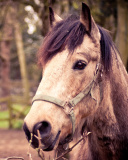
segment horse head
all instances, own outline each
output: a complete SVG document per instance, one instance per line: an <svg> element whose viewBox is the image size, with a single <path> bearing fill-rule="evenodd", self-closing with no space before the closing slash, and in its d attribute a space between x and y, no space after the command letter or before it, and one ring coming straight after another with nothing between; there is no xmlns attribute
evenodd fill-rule
<svg viewBox="0 0 128 160"><path fill-rule="evenodd" d="M24 121L24 130L29 141L31 140L31 143L34 148L39 148L39 142L36 136L38 136L38 131L40 134L41 146L42 150L47 151L56 150L59 146L70 142L75 137L79 138L85 130L87 131L91 131L91 125L96 120L89 117L95 116L98 109L98 116L102 107L99 109L100 104L108 107L109 105L105 105L105 101L102 102L103 94L106 89L103 89L103 86L107 85L107 89L106 100L107 100L109 89L110 87L106 79L110 77L109 73L111 69L111 59L110 48L113 48L113 44L107 32L97 25L90 14L90 10L86 4L82 3L82 8L81 12L80 17L72 16L68 17L67 19L63 20L57 15L53 11L50 7L50 20L51 28L49 32L45 38L43 43L39 51L38 58L39 62L42 66L43 70L42 79L38 88L35 96L33 99L32 106L30 111L27 115ZM99 136L96 140L97 143L101 143L99 141L101 137L101 128L98 132ZM36 135L31 138L31 134ZM97 125L95 122L95 127L93 126L94 129ZM97 128L100 127L100 122ZM113 123L115 120L113 117ZM93 132L95 135L97 132ZM106 39L106 43L104 42Z"/></svg>

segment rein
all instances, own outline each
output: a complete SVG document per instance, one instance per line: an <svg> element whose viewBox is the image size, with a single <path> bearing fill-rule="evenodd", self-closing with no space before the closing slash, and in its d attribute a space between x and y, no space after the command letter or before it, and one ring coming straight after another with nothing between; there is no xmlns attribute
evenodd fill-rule
<svg viewBox="0 0 128 160"><path fill-rule="evenodd" d="M57 98L43 94L39 94L35 95L32 101L32 105L35 101L44 101L52 103L63 109L67 115L69 115L72 125L72 129L71 140L70 138L69 142L73 140L73 136L75 131L75 122L74 107L85 97L90 93L92 88L94 84L94 81L95 83L98 76L100 71L101 72L102 71L103 73L102 64L98 63L96 66L96 68L94 76L91 82L87 85L83 91L82 91L76 96L72 99L68 101L63 101ZM94 98L93 99L96 101Z"/></svg>

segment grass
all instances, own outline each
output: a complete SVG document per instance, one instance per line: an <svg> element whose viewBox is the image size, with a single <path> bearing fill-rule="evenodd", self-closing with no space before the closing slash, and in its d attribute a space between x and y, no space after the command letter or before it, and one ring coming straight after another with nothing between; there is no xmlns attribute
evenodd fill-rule
<svg viewBox="0 0 128 160"><path fill-rule="evenodd" d="M0 113L0 119L5 119L9 118L9 112L7 111L3 111L1 112ZM0 128L8 128L9 126L9 125L8 121L0 121Z"/></svg>
<svg viewBox="0 0 128 160"><path fill-rule="evenodd" d="M9 114L8 111L3 111L1 112L0 113L0 118L3 119L9 118Z"/></svg>
<svg viewBox="0 0 128 160"><path fill-rule="evenodd" d="M9 128L9 124L8 121L3 121L1 122L0 123L0 128L5 129Z"/></svg>
<svg viewBox="0 0 128 160"><path fill-rule="evenodd" d="M25 106L18 104L13 104L12 109L13 107L13 113L12 113L15 118L12 120L12 124L13 128L17 129L21 129L22 128L24 116L29 112L30 108L30 106ZM9 119L9 111L7 110L5 111L0 111L0 128L6 129L9 128L9 122L10 121L6 120L1 121L1 119ZM21 114L22 112L22 117L18 118L16 118L20 116L18 116L20 112Z"/></svg>

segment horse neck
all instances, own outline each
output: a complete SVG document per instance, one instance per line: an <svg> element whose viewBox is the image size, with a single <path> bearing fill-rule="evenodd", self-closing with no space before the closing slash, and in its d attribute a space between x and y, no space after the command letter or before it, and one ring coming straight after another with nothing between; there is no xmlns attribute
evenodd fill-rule
<svg viewBox="0 0 128 160"><path fill-rule="evenodd" d="M101 122L105 124L109 127L113 125L113 126L117 127L114 129L118 131L124 130L124 124L126 132L128 129L128 123L126 123L128 120L128 79L128 75L126 70L124 66L118 53L115 53L115 51L112 51L112 62L110 71L109 75L103 75L103 79L102 84L100 87L102 87L103 97L102 101L99 106L97 112L96 112L94 117L93 120ZM125 134L128 135L128 133Z"/></svg>
<svg viewBox="0 0 128 160"><path fill-rule="evenodd" d="M128 88L128 74L119 55L118 53L114 53L117 51L114 52L113 50L112 55L112 70L111 74L112 78L110 79L113 79L113 82L110 83L117 84L124 90L124 91L128 89L127 86ZM127 94L125 93L124 93L125 95ZM128 92L127 95L128 97Z"/></svg>
<svg viewBox="0 0 128 160"><path fill-rule="evenodd" d="M86 120L86 125L85 129L88 133L88 131L92 132L90 136L91 137L87 137L86 141L83 142L75 147L74 151L71 154L71 159L77 160L78 158L81 159L85 158L85 155L91 159L91 157L93 157L92 153L94 153L97 157L100 153L101 155L102 159L106 159L105 156L109 158L111 151L108 150L108 153L103 152L98 150L98 145L106 145L104 144L110 142L106 140L109 138L112 140L115 139L117 143L119 137L120 137L124 140L119 140L125 142L128 138L128 132L127 134L128 127L128 123L126 123L128 120L128 75L120 58L119 55L114 53L114 50L112 53L112 68L110 71L110 75L108 76L104 74L103 76L103 80L100 85L103 96L102 100L99 105L97 110L94 114L87 117L86 118L82 123L81 121L81 127L79 126L80 129L74 140L71 145L71 146L75 143L77 142L80 137L80 133L82 125ZM117 147L117 151L120 147L119 144L121 144L121 142L120 141ZM101 139L101 144L97 140L97 139ZM116 153L116 149L112 152ZM104 138L106 138L105 142ZM125 125L125 130L124 128ZM126 146L128 145L127 143Z"/></svg>
<svg viewBox="0 0 128 160"><path fill-rule="evenodd" d="M108 77L105 73L103 76L103 79L100 85L102 93L102 99L95 113L96 114L94 114L87 118L87 122L88 130L92 132L88 140L90 151L91 154L92 152L92 157L95 156L100 157L97 155L100 155L101 159L123 159L125 155L128 159L128 155L126 155L128 143L128 132L127 134L128 128L128 97L128 75L120 58L118 54L114 53L114 50L112 53L112 69L110 70L110 74ZM121 149L122 153L118 153ZM109 156L112 155L111 157Z"/></svg>
<svg viewBox="0 0 128 160"><path fill-rule="evenodd" d="M123 129L124 127L124 123L126 128L127 127L128 130L128 124L126 123L128 120L128 88L128 75L126 70L121 60L120 56L116 53L112 52L112 70L110 75L111 93L111 98L113 106L114 113L118 122L121 128L121 124Z"/></svg>

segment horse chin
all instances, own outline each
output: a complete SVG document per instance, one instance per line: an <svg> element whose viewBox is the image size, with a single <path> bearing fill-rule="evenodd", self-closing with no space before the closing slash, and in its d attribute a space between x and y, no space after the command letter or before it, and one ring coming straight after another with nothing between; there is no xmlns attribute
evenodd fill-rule
<svg viewBox="0 0 128 160"><path fill-rule="evenodd" d="M69 134L68 136L59 142L59 145L63 145L68 143L71 142L72 138L72 134Z"/></svg>
<svg viewBox="0 0 128 160"><path fill-rule="evenodd" d="M45 151L52 151L53 149L56 150L54 149L64 145L68 143L72 140L72 135L70 134L65 138L64 139L59 141L59 138L60 132L59 130L58 134L57 134L55 139L54 140L48 147L42 148L44 152Z"/></svg>
<svg viewBox="0 0 128 160"><path fill-rule="evenodd" d="M51 150L55 149L56 146L58 146L59 140L59 138L61 131L58 131L58 132L55 138L50 145L46 146L48 147L44 146L43 149L42 147L43 151L53 151Z"/></svg>

